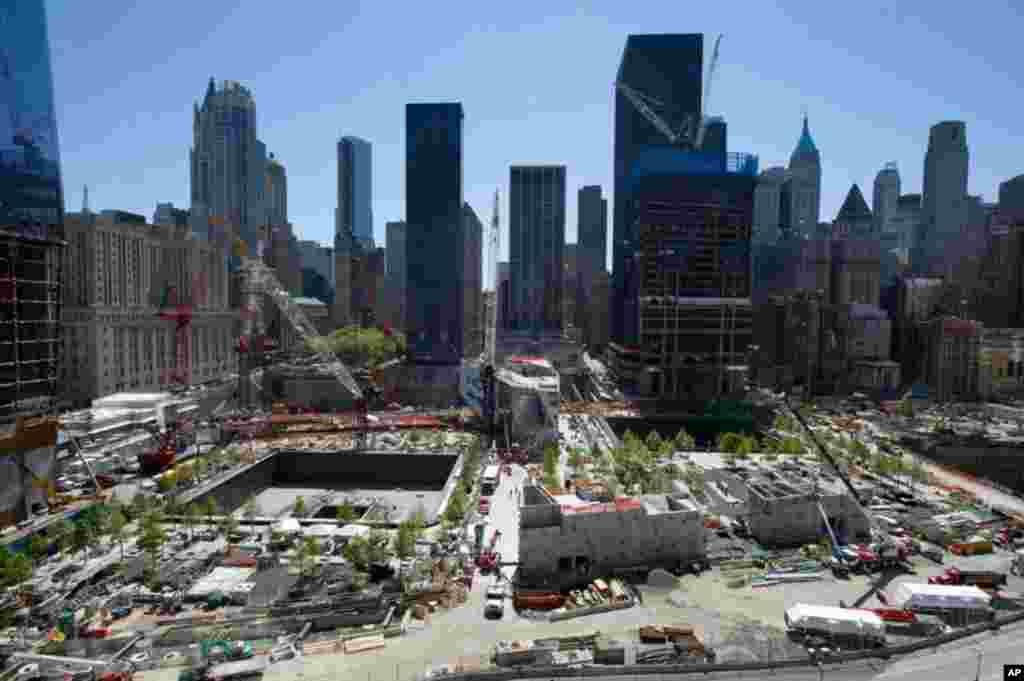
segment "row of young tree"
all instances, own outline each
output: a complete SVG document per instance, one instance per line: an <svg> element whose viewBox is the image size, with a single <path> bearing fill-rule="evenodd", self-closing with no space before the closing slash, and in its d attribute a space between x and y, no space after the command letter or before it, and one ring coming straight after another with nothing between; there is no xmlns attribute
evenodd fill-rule
<svg viewBox="0 0 1024 681"><path fill-rule="evenodd" d="M481 474L483 456L481 440L477 438L460 446L460 450L463 457L463 466L459 481L455 486L449 498L444 514L443 521L448 526L456 526L464 522L468 512L471 494L475 488Z"/></svg>

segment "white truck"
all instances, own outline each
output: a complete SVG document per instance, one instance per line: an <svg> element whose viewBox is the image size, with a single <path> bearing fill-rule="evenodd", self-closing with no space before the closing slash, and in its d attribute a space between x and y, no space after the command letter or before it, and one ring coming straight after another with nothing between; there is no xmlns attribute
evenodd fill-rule
<svg viewBox="0 0 1024 681"><path fill-rule="evenodd" d="M484 612L486 618L498 619L502 618L504 610L504 603L506 595L506 591L504 587L500 585L493 585L487 588Z"/></svg>
<svg viewBox="0 0 1024 681"><path fill-rule="evenodd" d="M869 611L828 606L797 604L786 611L784 617L787 628L791 633L807 636L825 636L835 640L850 639L857 639L861 645L881 646L885 644L885 625L877 614Z"/></svg>

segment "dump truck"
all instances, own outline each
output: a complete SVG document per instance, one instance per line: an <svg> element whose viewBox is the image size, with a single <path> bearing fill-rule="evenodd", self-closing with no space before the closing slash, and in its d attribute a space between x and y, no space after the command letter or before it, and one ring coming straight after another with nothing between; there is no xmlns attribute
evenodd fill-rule
<svg viewBox="0 0 1024 681"><path fill-rule="evenodd" d="M990 571L965 571L953 567L946 569L944 575L929 577L928 584L975 586L982 588L996 588L1007 585L1007 577L1005 573Z"/></svg>

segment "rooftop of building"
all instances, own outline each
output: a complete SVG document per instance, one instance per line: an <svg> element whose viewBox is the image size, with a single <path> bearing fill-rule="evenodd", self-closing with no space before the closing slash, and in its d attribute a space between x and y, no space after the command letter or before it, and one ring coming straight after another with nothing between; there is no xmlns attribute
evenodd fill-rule
<svg viewBox="0 0 1024 681"><path fill-rule="evenodd" d="M819 152L809 130L809 125L808 118L805 114L803 118L803 123L801 135L795 148L792 157L795 158L807 156L817 156Z"/></svg>
<svg viewBox="0 0 1024 681"><path fill-rule="evenodd" d="M872 213L866 202L858 185L855 182L850 189L836 217L836 221L853 220L873 217Z"/></svg>

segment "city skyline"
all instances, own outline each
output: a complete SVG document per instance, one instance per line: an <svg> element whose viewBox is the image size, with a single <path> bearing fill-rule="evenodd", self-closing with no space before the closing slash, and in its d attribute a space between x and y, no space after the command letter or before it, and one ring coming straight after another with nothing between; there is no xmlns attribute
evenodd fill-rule
<svg viewBox="0 0 1024 681"><path fill-rule="evenodd" d="M354 33L385 22L387 12L332 10L309 19L290 18L279 25L281 48L268 51L265 44L228 55L216 49L218 36L264 19L258 13L202 6L214 29L183 42L174 15L160 8L126 13L115 2L87 16L71 3L54 0L50 5L60 122L66 146L67 206L80 206L82 184L91 186L94 206L150 213L159 200L188 206L188 107L210 76L234 79L251 88L260 108L260 137L288 163L291 219L300 237L330 243L333 233L334 142L340 134L356 134L374 143L374 232L382 243L385 223L404 216L402 104L411 101L463 100L466 108L466 200L486 217L495 186L505 189L510 164L544 162L566 164L568 190L599 183L613 200L611 139L613 106L611 80L627 35L655 30L726 32L710 113L725 114L733 148L758 154L763 168L785 163L800 132L801 115L806 108L823 160L822 220L832 220L853 181L865 187L887 160L898 161L905 192L919 192L929 127L940 120L964 119L972 137L970 192L993 200L998 183L1020 172L1005 149L1011 107L989 93L1011 91L1012 77L984 65L1003 62L998 32L1013 23L989 16L984 27L961 21L944 26L912 17L883 16L869 9L839 29L812 7L789 13L759 8L746 26L733 26L727 14L707 9L696 12L659 8L643 18L609 4L549 19L531 35L529 61L543 60L547 69L522 69L538 76L502 76L500 92L494 90L494 68L503 51L523 43L522 33L493 30L495 24L517 26L530 10L489 12L486 20L464 7L456 22L449 10L440 14L454 24L430 39L395 27L396 37L416 37L395 54L344 76L344 85L325 93L301 74L362 48ZM123 53L145 26L166 23L168 28L130 73L124 72ZM869 23L884 46L900 37L931 57L875 57L886 52L853 39ZM940 36L955 27L962 32L960 43L978 46L975 56L938 50ZM957 99L942 96L945 72L957 64L976 78L957 85ZM118 48L80 40L94 23L107 25L105 38ZM162 85L138 100L139 74ZM567 204L568 240L575 241L576 203ZM462 38L457 52L442 49L456 33ZM571 56L557 48L566 40L580 44ZM127 103L142 107L137 116L126 117ZM303 49L297 40L304 31L313 31ZM816 51L813 69L805 58L809 50ZM762 49L768 34L775 49ZM770 103L751 108L751 99ZM509 253L505 234L501 257Z"/></svg>

